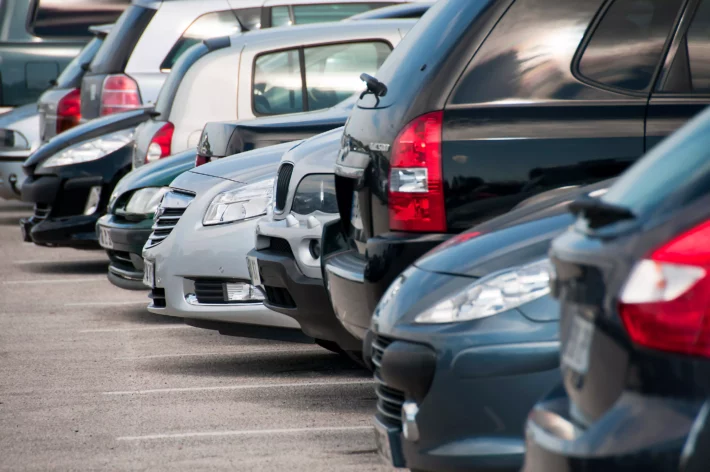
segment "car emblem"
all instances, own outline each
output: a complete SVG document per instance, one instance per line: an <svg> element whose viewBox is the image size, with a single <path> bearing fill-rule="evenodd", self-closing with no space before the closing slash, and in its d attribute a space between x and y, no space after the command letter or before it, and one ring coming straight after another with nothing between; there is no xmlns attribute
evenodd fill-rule
<svg viewBox="0 0 710 472"><path fill-rule="evenodd" d="M370 143L368 147L369 147L370 150L374 151L385 152L389 151L390 147L390 145L389 144L381 143Z"/></svg>

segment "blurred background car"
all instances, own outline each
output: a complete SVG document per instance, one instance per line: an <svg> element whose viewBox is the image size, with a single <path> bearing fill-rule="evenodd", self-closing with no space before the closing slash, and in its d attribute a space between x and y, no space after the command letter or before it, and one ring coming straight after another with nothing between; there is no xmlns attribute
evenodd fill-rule
<svg viewBox="0 0 710 472"><path fill-rule="evenodd" d="M559 305L549 295L549 262L547 254L552 239L564 231L574 219L566 208L578 195L599 195L609 184L605 182L591 187L573 188L488 221L452 238L418 260L396 279L378 304L364 343L365 361L374 368L377 397L376 430L380 454L396 467L433 471L481 470L519 471L524 453L523 428L528 412L537 399L555 386L559 378Z"/></svg>
<svg viewBox="0 0 710 472"><path fill-rule="evenodd" d="M693 55L699 67L678 70L697 71L696 88L683 90L675 76L683 49L673 50L666 60L666 44L673 39L686 2L678 0L574 0L561 3L553 0L480 1L441 0L424 15L374 77L366 78L368 91L357 104L345 129L342 151L336 166L336 184L344 243L337 252L324 254L324 271L336 315L355 336L363 337L377 301L396 276L426 251L455 234L511 209L520 201L542 191L573 184L585 184L613 177L710 102L703 92L704 55Z"/></svg>
<svg viewBox="0 0 710 472"><path fill-rule="evenodd" d="M610 470L678 470L682 449L710 391L707 383L710 351L710 331L707 325L710 289L710 162L707 149L710 126L710 111L705 112L649 153L618 180L600 200L578 199L570 207L577 216L576 224L552 243L551 257L556 273L552 288L561 305L561 356L562 386L537 404L528 417L525 471L566 471L573 467ZM698 423L696 435L705 427Z"/></svg>
<svg viewBox="0 0 710 472"><path fill-rule="evenodd" d="M333 168L339 151L342 128L336 129L313 137L283 155L277 176L273 208L256 226L256 247L247 255L252 285L263 287L265 294L265 305L271 309L289 316L296 320L307 335L315 339L316 343L329 350L343 354L362 364L362 344L342 327L335 317L322 279L320 255L323 225L338 218L337 205L335 198Z"/></svg>
<svg viewBox="0 0 710 472"><path fill-rule="evenodd" d="M425 1L419 0L414 3L408 3L383 7L357 14L345 19L344 21L353 21L377 19L390 19L394 18L409 19L419 19L429 8L435 4L435 1Z"/></svg>

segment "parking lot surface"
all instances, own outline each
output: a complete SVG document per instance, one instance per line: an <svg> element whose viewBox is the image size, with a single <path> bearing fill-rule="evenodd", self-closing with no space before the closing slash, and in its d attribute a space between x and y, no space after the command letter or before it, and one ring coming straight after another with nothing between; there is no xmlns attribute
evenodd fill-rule
<svg viewBox="0 0 710 472"><path fill-rule="evenodd" d="M215 332L195 328L146 312L147 292L123 291L106 280L107 260L103 252L41 247L21 242L17 219L31 213L31 207L0 200L0 452L0 470L192 470L389 471L376 454L371 424L375 403L371 374L316 346L221 336Z"/></svg>

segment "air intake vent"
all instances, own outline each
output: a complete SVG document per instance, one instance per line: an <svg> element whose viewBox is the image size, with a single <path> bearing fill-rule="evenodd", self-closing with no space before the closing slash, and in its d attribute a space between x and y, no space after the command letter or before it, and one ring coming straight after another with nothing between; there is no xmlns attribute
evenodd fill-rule
<svg viewBox="0 0 710 472"><path fill-rule="evenodd" d="M275 210L279 212L283 211L286 203L289 185L293 171L293 164L289 163L285 163L281 165L278 173L275 200Z"/></svg>

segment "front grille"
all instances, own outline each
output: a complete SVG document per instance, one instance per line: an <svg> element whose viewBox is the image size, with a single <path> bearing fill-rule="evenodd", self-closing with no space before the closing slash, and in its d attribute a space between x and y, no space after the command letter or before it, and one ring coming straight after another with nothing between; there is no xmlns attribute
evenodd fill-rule
<svg viewBox="0 0 710 472"><path fill-rule="evenodd" d="M148 247L154 246L158 244L168 237L177 224L188 206L194 198L194 195L174 191L170 191L164 196L156 213L157 216L152 227L153 231L148 242Z"/></svg>
<svg viewBox="0 0 710 472"><path fill-rule="evenodd" d="M195 295L199 303L206 304L223 304L228 302L227 297L225 292L224 281L216 279L199 279L194 281L195 287Z"/></svg>
<svg viewBox="0 0 710 472"><path fill-rule="evenodd" d="M288 163L284 163L280 168L278 172L275 199L275 211L283 211L286 203L289 185L293 171L293 164Z"/></svg>
<svg viewBox="0 0 710 472"><path fill-rule="evenodd" d="M161 288L153 288L149 296L149 298L153 300L153 306L156 308L166 308L166 300L165 289Z"/></svg>
<svg viewBox="0 0 710 472"><path fill-rule="evenodd" d="M34 219L38 221L42 221L48 218L50 214L52 209L49 205L45 204L41 204L37 203L39 204L35 204L34 211Z"/></svg>
<svg viewBox="0 0 710 472"><path fill-rule="evenodd" d="M266 298L269 304L280 307L292 309L296 308L296 304L290 293L287 289L279 287L265 286Z"/></svg>
<svg viewBox="0 0 710 472"><path fill-rule="evenodd" d="M290 245L287 240L280 238L270 238L270 244L268 248L271 251L279 253L285 255L290 256L294 256Z"/></svg>
<svg viewBox="0 0 710 472"><path fill-rule="evenodd" d="M383 355L385 350L393 341L381 336L374 336L372 343L372 361L375 367L374 376L376 383L375 391L377 398L377 411L376 416L383 424L401 429L402 425L401 414L403 405L405 401L405 396L403 392L392 388L386 385L379 375L379 371Z"/></svg>

